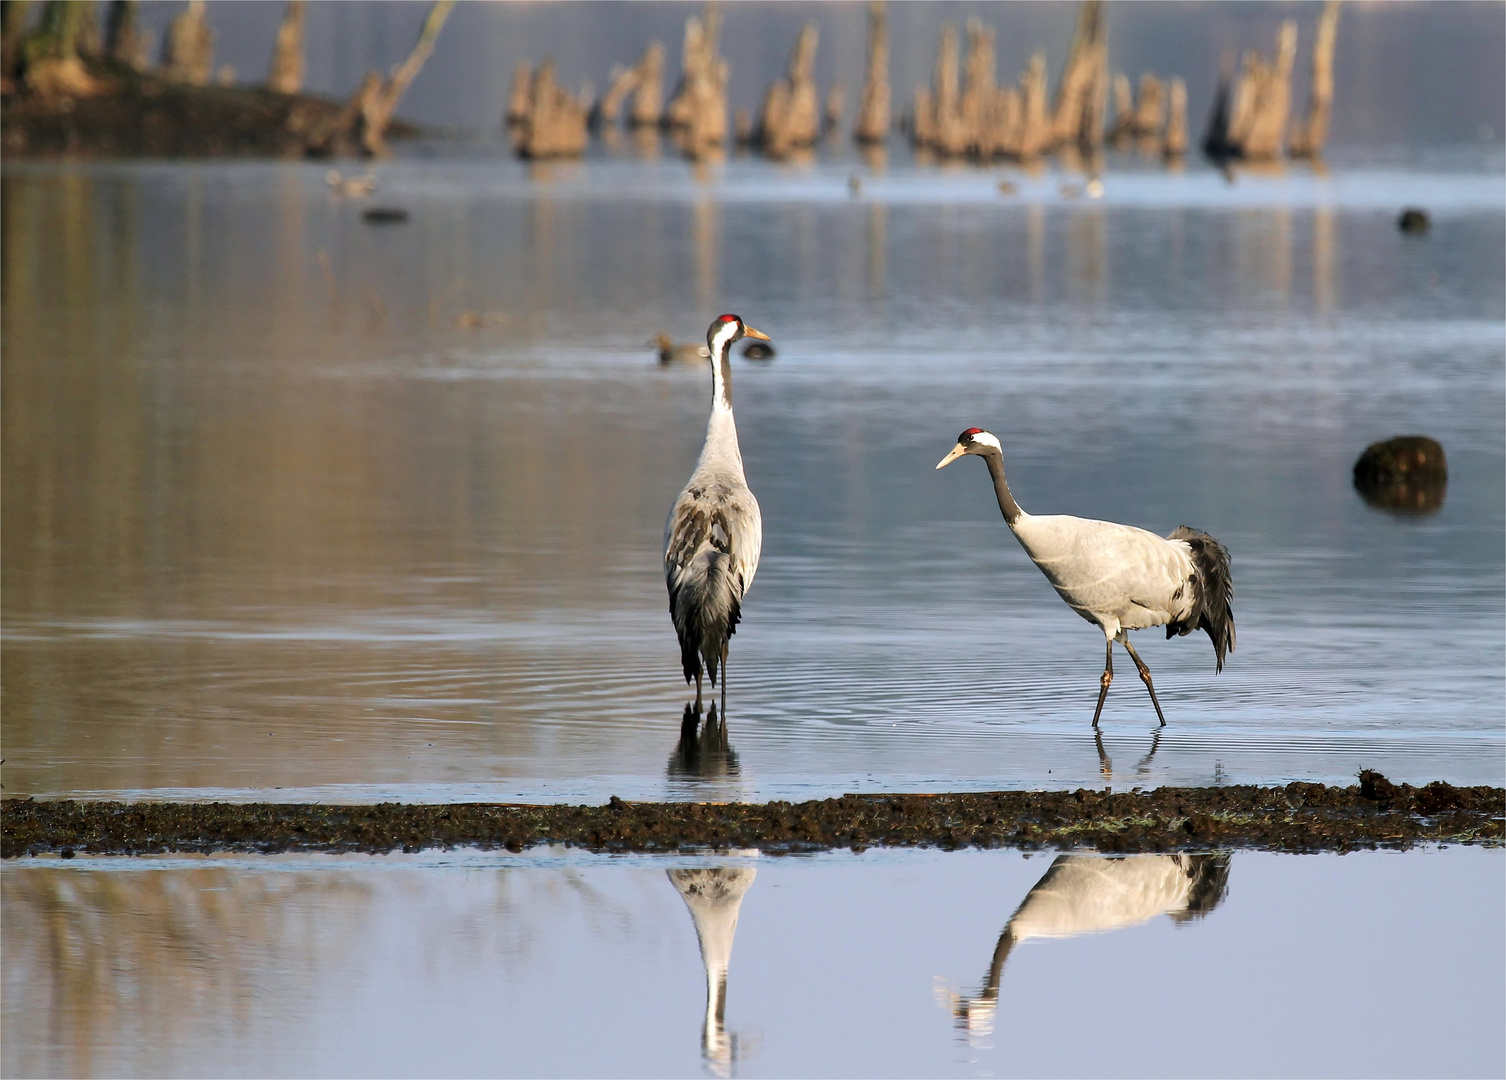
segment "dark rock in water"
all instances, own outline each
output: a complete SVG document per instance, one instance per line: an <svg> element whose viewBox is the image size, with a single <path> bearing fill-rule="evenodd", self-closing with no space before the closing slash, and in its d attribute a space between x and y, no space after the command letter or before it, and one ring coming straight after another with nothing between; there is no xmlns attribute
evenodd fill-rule
<svg viewBox="0 0 1506 1080"><path fill-rule="evenodd" d="M750 360L766 360L771 359L776 355L776 351L772 345L761 341L750 341L743 349L744 358Z"/></svg>
<svg viewBox="0 0 1506 1080"><path fill-rule="evenodd" d="M1443 504L1448 479L1446 458L1442 446L1427 435L1397 436L1368 446L1353 467L1353 482L1356 489L1370 506L1410 515L1435 513Z"/></svg>
<svg viewBox="0 0 1506 1080"><path fill-rule="evenodd" d="M1397 222L1397 226L1401 232L1411 235L1421 235L1427 233L1430 227L1430 218L1426 211L1415 207L1409 207L1402 211Z"/></svg>
<svg viewBox="0 0 1506 1080"><path fill-rule="evenodd" d="M364 222L370 224L391 224L406 223L410 216L407 210L395 207L371 207L363 211L361 217Z"/></svg>

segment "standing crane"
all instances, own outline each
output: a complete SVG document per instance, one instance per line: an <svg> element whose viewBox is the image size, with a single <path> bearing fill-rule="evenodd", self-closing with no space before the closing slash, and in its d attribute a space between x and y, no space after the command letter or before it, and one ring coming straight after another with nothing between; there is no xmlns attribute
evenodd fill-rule
<svg viewBox="0 0 1506 1080"><path fill-rule="evenodd" d="M703 667L715 688L720 674L723 715L726 711L726 664L729 642L740 619L741 602L757 570L762 537L760 508L745 480L731 401L730 349L735 342L747 336L768 342L768 336L744 323L737 315L725 314L713 321L706 333L712 368L712 403L703 448L695 470L670 511L665 528L664 570L672 619L678 636L685 679L696 683L695 712L701 711Z"/></svg>
<svg viewBox="0 0 1506 1080"><path fill-rule="evenodd" d="M1226 653L1235 648L1235 629L1231 606L1233 588L1227 549L1209 534L1180 525L1166 539L1136 527L1064 515L1035 516L1025 513L1012 496L1005 477L1001 444L995 435L978 427L962 431L955 446L936 466L938 470L964 455L980 455L988 466L1003 517L1023 548L1070 608L1101 629L1106 638L1106 664L1093 720L1096 729L1112 678L1112 646L1117 640L1128 652L1148 690L1162 727L1166 722L1148 668L1129 641L1126 631L1165 625L1168 638L1202 629L1211 637L1216 656L1216 671L1221 671Z"/></svg>

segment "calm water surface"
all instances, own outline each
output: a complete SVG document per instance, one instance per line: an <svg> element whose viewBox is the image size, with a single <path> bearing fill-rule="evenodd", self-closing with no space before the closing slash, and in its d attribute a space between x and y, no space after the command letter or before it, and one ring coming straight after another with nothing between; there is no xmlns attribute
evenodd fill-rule
<svg viewBox="0 0 1506 1080"><path fill-rule="evenodd" d="M0 874L4 943L3 1066L6 1076L431 1076L1499 1076L1506 1064L1501 1028L1506 894L1498 851L1457 848L1431 852L1301 856L1247 853L1111 858L972 852L843 853L815 858L621 859L550 852L514 857L468 854L362 857L25 860Z"/></svg>
<svg viewBox="0 0 1506 1080"><path fill-rule="evenodd" d="M1059 173L1010 174L1020 193L1001 197L995 173L836 161L799 169L738 160L697 177L683 162L612 157L535 173L499 160L410 160L379 166L380 202L410 208L409 225L374 229L326 189L321 167L263 164L8 166L3 181L4 790L8 795L363 800L811 797L858 791L1347 779L1368 766L1399 779L1502 783L1506 564L1502 157L1490 149L1360 160L1226 181L1197 164L1178 174L1112 162L1101 202L1064 197ZM931 467L971 424L1000 433L1014 491L1027 510L1112 518L1165 533L1182 522L1213 532L1233 552L1239 649L1218 677L1206 637L1137 636L1171 723L1153 742L1154 712L1126 664L1108 699L1101 755L1088 727L1103 653L1097 632L1065 608L1006 531L981 466ZM763 560L731 652L729 751L688 762L675 754L685 696L659 568L662 519L698 454L709 400L704 369L660 369L645 342L659 330L690 341L722 310L737 311L776 339L776 361L736 364L736 403L747 472L766 519ZM1367 507L1349 486L1352 461L1370 441L1416 431L1445 445L1452 479L1440 513L1406 519ZM1409 202L1434 212L1429 236L1400 236L1393 218Z"/></svg>

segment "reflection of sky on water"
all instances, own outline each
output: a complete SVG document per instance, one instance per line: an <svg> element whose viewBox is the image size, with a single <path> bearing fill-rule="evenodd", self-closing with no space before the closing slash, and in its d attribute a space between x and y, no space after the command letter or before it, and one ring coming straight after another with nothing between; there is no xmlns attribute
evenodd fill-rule
<svg viewBox="0 0 1506 1080"><path fill-rule="evenodd" d="M3 1067L6 1075L207 1075L227 1070L260 1075L699 1075L704 1065L728 1075L1500 1075L1505 898L1498 851L1457 848L1429 852L1299 856L1253 853L1108 859L973 852L880 852L772 859L595 858L555 850L514 857L458 852L386 857L24 860L0 874L4 919ZM971 992L992 968L1000 938L1034 920L1034 931L1012 946L988 1007L991 1034L958 1040L948 988ZM1038 911L1047 902L1071 917L1053 921Z"/></svg>
<svg viewBox="0 0 1506 1080"><path fill-rule="evenodd" d="M1502 675L1502 228L1499 153L1479 150L1432 167L1224 181L1200 167L1180 179L1128 173L1101 201L826 198L841 171L788 175L772 189L811 196L760 202L735 194L775 167L737 161L707 185L666 163L655 197L612 198L600 177L642 180L661 166L587 162L578 181L530 183L513 163L403 162L381 167L384 196L415 209L410 226L373 231L305 165L29 166L5 175L5 791L118 792L242 797L588 799L704 795L694 771L668 769L684 701L657 568L663 513L691 467L704 425L706 384L694 369L660 370L645 343L659 329L692 340L717 309L741 311L777 333L777 361L737 365L734 379L747 471L767 518L764 560L733 649L728 742L739 768L716 779L718 797L792 797L860 790L1099 784L1101 759L1087 728L1101 659L1090 628L1066 611L1006 534L981 475L930 472L959 429L977 423L1001 433L1014 490L1027 510L1107 517L1166 531L1183 522L1212 531L1233 551L1240 650L1216 679L1205 639L1139 640L1171 723L1152 758L1145 696L1116 685L1104 714L1114 784L1350 778L1364 766L1404 779L1500 782ZM1371 440L1425 431L1447 447L1452 480L1440 514L1404 521L1367 508L1349 487L1352 460ZM1434 195L1438 212L1428 238L1401 237L1383 203L1399 177ZM1208 205L1162 204L1147 196L1158 180L1198 187ZM915 169L896 167L894 183L923 187ZM941 192L975 182L965 173L936 180Z"/></svg>

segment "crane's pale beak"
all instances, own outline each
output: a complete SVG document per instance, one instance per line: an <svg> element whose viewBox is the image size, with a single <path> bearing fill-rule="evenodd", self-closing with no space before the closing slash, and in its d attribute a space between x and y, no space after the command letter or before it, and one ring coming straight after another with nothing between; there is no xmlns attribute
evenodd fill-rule
<svg viewBox="0 0 1506 1080"><path fill-rule="evenodd" d="M960 441L937 465L934 469L938 470L946 466L961 456L966 455L967 449Z"/></svg>
<svg viewBox="0 0 1506 1080"><path fill-rule="evenodd" d="M750 326L744 324L744 332L745 336L765 341L771 341L770 337L762 332L757 330Z"/></svg>

